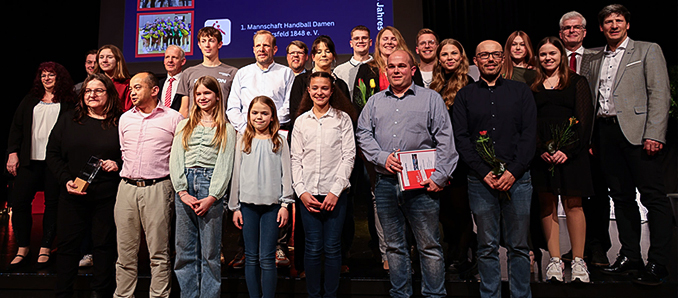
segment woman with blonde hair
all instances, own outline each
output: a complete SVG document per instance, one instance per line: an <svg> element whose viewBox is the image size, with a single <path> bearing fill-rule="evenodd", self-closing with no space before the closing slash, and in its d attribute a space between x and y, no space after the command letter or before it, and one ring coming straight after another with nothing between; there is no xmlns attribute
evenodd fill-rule
<svg viewBox="0 0 678 298"><path fill-rule="evenodd" d="M170 157L170 175L176 194L175 204L176 214L176 252L175 271L180 287L182 297L214 297L220 295L221 275L220 250L224 205L222 201L226 193L232 172L236 135L235 130L225 116L222 93L218 81L210 76L203 76L197 80L193 89L195 102L188 119L182 120L177 126Z"/></svg>
<svg viewBox="0 0 678 298"><path fill-rule="evenodd" d="M367 90L366 95L373 94L388 88L389 84L386 74L387 58L394 52L398 50L406 51L412 58L413 56L405 40L399 30L391 26L386 26L377 34L374 55L374 60L360 66L357 73L355 82L353 96L353 101L357 106L359 113L369 98L362 98L362 94L359 87L360 80L362 80L366 86ZM412 82L420 86L424 87L423 79L420 72L416 72Z"/></svg>
<svg viewBox="0 0 678 298"><path fill-rule="evenodd" d="M473 267L475 262L475 251L476 235L473 231L473 223L468 198L468 187L466 178L470 169L463 161L459 160L449 185L444 188L441 197L448 198L440 201L441 212L447 215L440 218L445 237L444 241L448 243L448 251L446 261L446 265L451 273L468 274ZM454 39L445 39L439 45L436 51L437 63L433 71L433 78L430 88L440 93L444 100L450 112L452 118L452 107L456 94L460 89L475 81L468 75L469 69L469 63L466 52L460 42ZM468 254L470 248L472 253L472 257L469 261Z"/></svg>

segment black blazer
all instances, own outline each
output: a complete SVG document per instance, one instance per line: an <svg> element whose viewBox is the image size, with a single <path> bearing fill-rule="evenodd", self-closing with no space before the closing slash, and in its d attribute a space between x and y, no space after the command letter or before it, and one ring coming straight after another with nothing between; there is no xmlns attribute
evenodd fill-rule
<svg viewBox="0 0 678 298"><path fill-rule="evenodd" d="M32 140L31 136L32 132L33 110L36 105L40 102L41 98L31 94L28 94L22 101L15 112L12 123L10 127L8 141L8 147L6 153L8 155L12 153L18 153L20 166L29 166L31 159L31 144ZM72 108L72 106L62 101L60 105L59 117Z"/></svg>
<svg viewBox="0 0 678 298"><path fill-rule="evenodd" d="M176 92L172 102L172 103L170 107L176 111L180 111L179 110L181 106L181 99L184 96ZM166 74L162 77L158 77L159 83L160 92L158 95L158 99L164 103L164 94L162 94L162 91L165 83L167 79L167 75ZM178 85L175 84L173 87L178 89Z"/></svg>

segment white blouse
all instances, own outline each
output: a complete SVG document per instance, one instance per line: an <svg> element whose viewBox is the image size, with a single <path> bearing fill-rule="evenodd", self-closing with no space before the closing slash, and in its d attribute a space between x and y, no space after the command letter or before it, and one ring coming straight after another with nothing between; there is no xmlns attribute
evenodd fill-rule
<svg viewBox="0 0 678 298"><path fill-rule="evenodd" d="M33 108L33 113L31 141L31 160L45 160L46 148L50 134L58 118L60 110L60 103L46 103L41 101Z"/></svg>
<svg viewBox="0 0 678 298"><path fill-rule="evenodd" d="M330 107L327 113L319 118L310 110L299 116L295 122L291 140L291 155L293 187L297 195L301 196L305 191L313 195L326 195L330 192L337 196L350 186L349 180L354 164L356 153L354 134L351 119L347 113Z"/></svg>

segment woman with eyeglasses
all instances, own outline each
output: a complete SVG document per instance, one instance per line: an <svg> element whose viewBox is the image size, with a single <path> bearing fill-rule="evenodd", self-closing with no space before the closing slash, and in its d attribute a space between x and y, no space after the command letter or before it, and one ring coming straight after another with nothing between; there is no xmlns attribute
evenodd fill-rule
<svg viewBox="0 0 678 298"><path fill-rule="evenodd" d="M515 31L507 39L504 49L504 59L501 74L504 78L531 84L534 80L536 75L534 68L534 57L533 48L529 37L524 31Z"/></svg>
<svg viewBox="0 0 678 298"><path fill-rule="evenodd" d="M117 258L116 237L116 229L114 219L114 208L118 185L120 181L119 170L122 166L122 160L118 132L118 123L121 113L118 96L114 83L104 74L96 73L88 76L79 95L75 109L64 114L60 117L51 134L47 148L47 164L55 176L62 191L59 201L58 222L59 256L57 263L56 297L71 297L80 259L80 249L85 233L85 229L91 229L92 251L94 260L91 287L100 297L111 297L115 288L115 262ZM96 160L100 168L85 190L76 183L77 178L87 181L92 169L84 170L85 166Z"/></svg>
<svg viewBox="0 0 678 298"><path fill-rule="evenodd" d="M15 179L13 192L9 201L12 207L12 223L18 248L16 255L10 263L9 269L14 270L27 263L31 235L32 219L32 203L37 191L43 190L45 198L45 208L42 226L43 233L37 262L38 268L46 267L50 260L52 245L56 235L57 209L60 186L45 162L46 148L49 136L59 116L69 110L75 97L73 90L73 82L67 70L60 64L53 62L43 62L38 68L31 91L22 101L16 111L10 128L7 151L8 155L6 169Z"/></svg>

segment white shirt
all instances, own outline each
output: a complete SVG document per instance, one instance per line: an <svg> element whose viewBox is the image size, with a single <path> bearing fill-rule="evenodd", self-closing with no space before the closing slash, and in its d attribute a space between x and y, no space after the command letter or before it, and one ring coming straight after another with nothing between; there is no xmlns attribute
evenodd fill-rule
<svg viewBox="0 0 678 298"><path fill-rule="evenodd" d="M569 67L569 62L573 53L576 54L576 73L580 75L581 68L581 64L583 59L583 55L585 50L583 46L580 46L578 49L573 52L569 50L566 49L566 52L568 60L568 65Z"/></svg>
<svg viewBox="0 0 678 298"><path fill-rule="evenodd" d="M39 160L44 161L46 154L46 148L50 134L58 119L61 104L57 103L46 103L41 101L33 108L33 113L31 141L31 160Z"/></svg>
<svg viewBox="0 0 678 298"><path fill-rule="evenodd" d="M353 166L356 152L352 122L348 114L330 107L327 113L318 119L311 109L299 116L295 122L291 140L291 159L293 183L293 187L298 196L308 192L313 195L326 195L330 192L337 196L350 186L349 179Z"/></svg>
<svg viewBox="0 0 678 298"><path fill-rule="evenodd" d="M290 122L289 109L289 98L295 76L293 72L289 67L273 62L267 69L263 70L255 63L246 66L238 70L233 81L227 103L227 109L226 113L230 122L238 132L244 133L247 123L247 114L250 102L256 97L262 95L270 97L276 103L278 120L282 124Z"/></svg>
<svg viewBox="0 0 678 298"><path fill-rule="evenodd" d="M604 50L603 60L600 73L598 92L599 94L598 99L600 106L597 113L597 117L609 117L616 116L616 111L612 91L618 69L628 43L628 36L615 51L610 51L607 45Z"/></svg>
<svg viewBox="0 0 678 298"><path fill-rule="evenodd" d="M429 88L430 85L432 81L432 78L433 72L431 71L428 72L422 71L419 72L421 73L424 85L425 88Z"/></svg>
<svg viewBox="0 0 678 298"><path fill-rule="evenodd" d="M181 72L176 75L172 76L168 74L160 94L158 96L159 100L164 103L164 102L169 84L169 80L174 77L174 81L172 83L172 87L170 95L170 101L171 99L170 105L173 103L179 84L181 77L181 76L183 72Z"/></svg>

